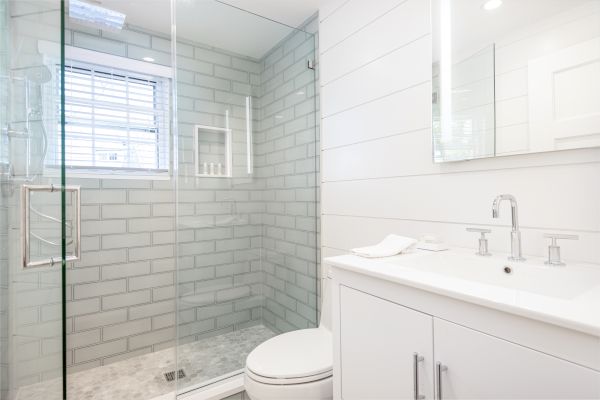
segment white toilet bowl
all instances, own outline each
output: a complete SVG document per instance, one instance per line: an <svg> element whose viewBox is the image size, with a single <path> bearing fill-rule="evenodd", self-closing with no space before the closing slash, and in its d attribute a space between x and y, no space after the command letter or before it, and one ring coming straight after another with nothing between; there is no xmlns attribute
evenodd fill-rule
<svg viewBox="0 0 600 400"><path fill-rule="evenodd" d="M282 334L268 340L260 345L249 354L246 363L244 382L246 391L251 400L329 400L333 398L332 370L332 339L330 327L330 306L329 291L330 279L323 279L323 304L319 328L299 330Z"/></svg>

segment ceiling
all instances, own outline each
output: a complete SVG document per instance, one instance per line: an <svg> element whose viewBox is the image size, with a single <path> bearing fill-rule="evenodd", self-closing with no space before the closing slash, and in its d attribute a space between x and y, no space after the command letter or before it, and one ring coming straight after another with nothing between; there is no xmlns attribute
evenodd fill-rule
<svg viewBox="0 0 600 400"><path fill-rule="evenodd" d="M177 30L177 37L209 45L257 59L261 58L280 41L293 31L292 27L298 27L318 10L318 0L176 0ZM170 0L101 0L99 5L127 14L126 23L160 33L170 34Z"/></svg>

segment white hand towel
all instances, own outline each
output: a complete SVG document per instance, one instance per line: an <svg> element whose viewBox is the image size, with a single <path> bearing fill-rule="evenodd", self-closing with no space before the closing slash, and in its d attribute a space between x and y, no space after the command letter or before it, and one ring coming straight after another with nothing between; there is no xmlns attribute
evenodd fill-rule
<svg viewBox="0 0 600 400"><path fill-rule="evenodd" d="M377 245L352 249L352 253L359 256L370 258L376 258L393 256L406 251L414 246L418 242L415 239L392 234L387 236L384 240Z"/></svg>

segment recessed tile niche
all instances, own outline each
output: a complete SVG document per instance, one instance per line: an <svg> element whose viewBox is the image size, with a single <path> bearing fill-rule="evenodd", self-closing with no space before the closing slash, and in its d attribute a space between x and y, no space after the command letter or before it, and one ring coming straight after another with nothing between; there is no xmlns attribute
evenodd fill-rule
<svg viewBox="0 0 600 400"><path fill-rule="evenodd" d="M194 128L195 164L196 176L201 177L223 178L232 177L232 129L201 125L196 125Z"/></svg>

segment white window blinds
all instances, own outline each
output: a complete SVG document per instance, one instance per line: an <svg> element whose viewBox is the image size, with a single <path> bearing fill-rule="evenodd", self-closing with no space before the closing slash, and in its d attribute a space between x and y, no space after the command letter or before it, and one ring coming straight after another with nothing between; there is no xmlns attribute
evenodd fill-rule
<svg viewBox="0 0 600 400"><path fill-rule="evenodd" d="M65 66L65 106L66 118L65 135L66 167L74 169L140 171L164 172L169 170L169 134L170 112L169 79L160 77L152 77L111 68L71 62ZM49 151L54 159L60 161L60 137Z"/></svg>

